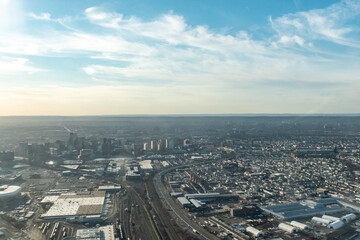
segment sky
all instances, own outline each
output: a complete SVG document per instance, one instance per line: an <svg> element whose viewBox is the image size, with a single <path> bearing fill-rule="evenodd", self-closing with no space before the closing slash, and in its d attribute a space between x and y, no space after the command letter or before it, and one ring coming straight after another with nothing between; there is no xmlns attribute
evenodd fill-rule
<svg viewBox="0 0 360 240"><path fill-rule="evenodd" d="M0 116L21 115L110 115L133 114L240 114L257 113L324 114L360 113L360 0L228 0L224 1L212 0L151 0L84 0L80 1L64 0L0 0Z"/></svg>

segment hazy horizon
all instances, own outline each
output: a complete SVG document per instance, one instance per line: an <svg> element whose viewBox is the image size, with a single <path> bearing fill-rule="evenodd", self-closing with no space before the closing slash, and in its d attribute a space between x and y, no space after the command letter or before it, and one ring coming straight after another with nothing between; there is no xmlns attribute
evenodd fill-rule
<svg viewBox="0 0 360 240"><path fill-rule="evenodd" d="M30 117L28 118L47 117L51 118L62 117L69 118L104 117L356 117L360 116L360 113L219 113L209 114L205 113L201 114L159 114L153 113L155 114L114 114L82 115L0 115L0 118L23 118Z"/></svg>

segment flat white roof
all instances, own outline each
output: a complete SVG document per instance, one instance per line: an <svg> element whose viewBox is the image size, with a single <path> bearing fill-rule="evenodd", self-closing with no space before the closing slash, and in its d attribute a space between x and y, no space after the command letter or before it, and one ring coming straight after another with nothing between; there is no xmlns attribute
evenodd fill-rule
<svg viewBox="0 0 360 240"><path fill-rule="evenodd" d="M151 165L152 160L144 160L140 162L139 162L141 170L142 169L149 170L153 169L152 164Z"/></svg>
<svg viewBox="0 0 360 240"><path fill-rule="evenodd" d="M41 203L54 203L59 197L59 195L49 195L51 196L46 196L42 199Z"/></svg>
<svg viewBox="0 0 360 240"><path fill-rule="evenodd" d="M121 186L109 185L103 185L105 186L100 186L99 185L98 190L108 190L121 189Z"/></svg>
<svg viewBox="0 0 360 240"><path fill-rule="evenodd" d="M112 225L106 225L108 226L104 226L97 228L81 229L77 230L76 235L76 239L98 240L114 240L115 238L114 234L115 236L114 226Z"/></svg>
<svg viewBox="0 0 360 240"><path fill-rule="evenodd" d="M184 197L178 197L177 199L182 205L191 204L188 199L187 199Z"/></svg>
<svg viewBox="0 0 360 240"><path fill-rule="evenodd" d="M54 203L51 207L46 213L41 216L46 217L61 217L74 216L79 215L78 211L80 207L87 206L97 207L101 211L105 200L105 196L95 196L91 194L87 195L74 195L74 192L72 197L71 194L63 194L58 197L53 203ZM91 216L95 213L91 212ZM84 213L83 216L88 214Z"/></svg>

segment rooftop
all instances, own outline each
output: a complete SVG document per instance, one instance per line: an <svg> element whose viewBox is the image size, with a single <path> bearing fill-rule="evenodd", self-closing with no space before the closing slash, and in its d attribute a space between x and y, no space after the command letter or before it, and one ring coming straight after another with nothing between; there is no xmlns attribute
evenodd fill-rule
<svg viewBox="0 0 360 240"><path fill-rule="evenodd" d="M287 203L278 204L274 205L270 205L261 207L264 211L276 216L281 219L288 220L304 217L314 216L319 214L323 214L333 212L338 212L343 210L339 204L336 198L326 198L328 199L312 200L307 200L299 202ZM332 205L331 207L327 205Z"/></svg>
<svg viewBox="0 0 360 240"><path fill-rule="evenodd" d="M97 192L93 192L85 194L78 193L78 194L74 193L62 194L52 203L54 203L48 211L44 214L42 216L46 218L55 218L68 217L90 215L101 215L105 197L105 192L101 192L95 191ZM53 199L49 198L46 200L54 200L55 196ZM42 202L47 199L44 198Z"/></svg>
<svg viewBox="0 0 360 240"><path fill-rule="evenodd" d="M4 185L0 186L0 198L2 198L11 197L16 195L21 192L22 188L19 186L15 186Z"/></svg>
<svg viewBox="0 0 360 240"><path fill-rule="evenodd" d="M99 228L81 229L77 230L76 235L76 239L96 240L113 240L115 239L114 234L115 236L114 226L112 225L106 225L108 226L97 227Z"/></svg>

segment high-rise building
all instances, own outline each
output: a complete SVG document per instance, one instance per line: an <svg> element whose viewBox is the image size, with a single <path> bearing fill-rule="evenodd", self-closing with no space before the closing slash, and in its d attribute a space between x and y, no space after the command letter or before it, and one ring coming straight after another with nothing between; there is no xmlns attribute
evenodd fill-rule
<svg viewBox="0 0 360 240"><path fill-rule="evenodd" d="M163 142L160 138L160 140L158 140L157 145L157 151L159 151L163 150Z"/></svg>
<svg viewBox="0 0 360 240"><path fill-rule="evenodd" d="M183 144L183 146L185 146L189 144L190 144L190 140L188 139L184 139Z"/></svg>
<svg viewBox="0 0 360 240"><path fill-rule="evenodd" d="M162 149L161 142L161 138L157 143L157 151L161 151Z"/></svg>
<svg viewBox="0 0 360 240"><path fill-rule="evenodd" d="M150 149L153 151L156 149L155 142L154 140L151 140L150 145Z"/></svg>
<svg viewBox="0 0 360 240"><path fill-rule="evenodd" d="M104 138L103 141L101 149L102 147L102 154L105 155L110 155L112 153L113 149L112 143L111 140L112 139Z"/></svg>
<svg viewBox="0 0 360 240"><path fill-rule="evenodd" d="M144 143L143 145L143 149L144 151L148 151L149 149L148 143Z"/></svg>
<svg viewBox="0 0 360 240"><path fill-rule="evenodd" d="M92 149L81 149L80 152L79 156L78 154L78 159L84 160L88 160L93 158L94 156Z"/></svg>
<svg viewBox="0 0 360 240"><path fill-rule="evenodd" d="M17 154L18 156L23 157L28 157L29 151L29 147L28 142L20 142L17 151L18 149Z"/></svg>
<svg viewBox="0 0 360 240"><path fill-rule="evenodd" d="M67 141L68 146L70 146L74 147L77 139L78 137L77 138L77 133L75 133L71 132L69 136L68 143Z"/></svg>

